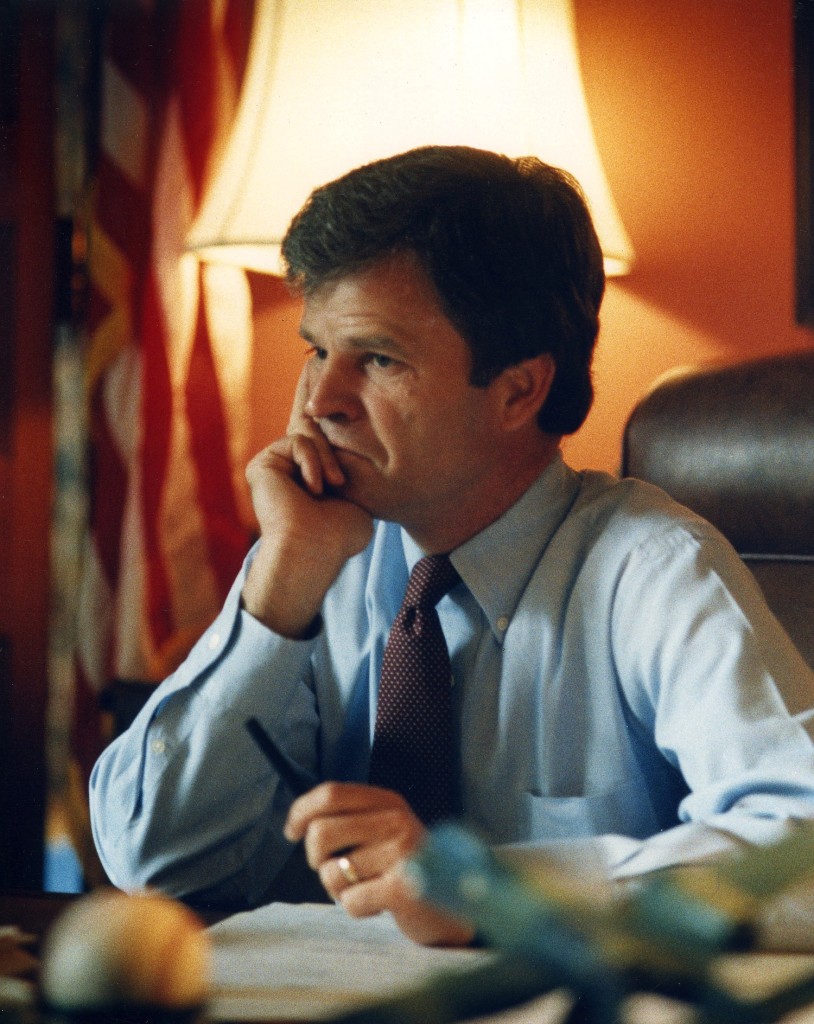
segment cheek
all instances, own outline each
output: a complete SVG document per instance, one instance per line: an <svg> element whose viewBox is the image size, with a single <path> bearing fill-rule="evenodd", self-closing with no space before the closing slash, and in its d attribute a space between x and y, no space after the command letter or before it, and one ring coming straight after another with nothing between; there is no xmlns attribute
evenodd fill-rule
<svg viewBox="0 0 814 1024"><path fill-rule="evenodd" d="M478 403L473 403L470 394L463 396L453 387L438 387L429 395L407 385L389 392L385 395L371 394L366 403L369 422L381 446L387 451L389 463L400 466L407 462L424 465L444 461L449 457L465 451L482 433L483 412Z"/></svg>
<svg viewBox="0 0 814 1024"><path fill-rule="evenodd" d="M410 444L414 437L421 434L430 419L421 405L410 399L409 393L405 394L389 392L385 395L377 395L369 396L366 405L368 421L373 431L385 447L400 448Z"/></svg>

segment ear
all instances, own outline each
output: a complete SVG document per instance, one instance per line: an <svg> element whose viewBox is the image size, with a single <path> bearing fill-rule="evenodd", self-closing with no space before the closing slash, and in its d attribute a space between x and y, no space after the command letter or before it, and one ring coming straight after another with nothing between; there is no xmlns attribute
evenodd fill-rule
<svg viewBox="0 0 814 1024"><path fill-rule="evenodd" d="M531 421L536 420L538 412L546 400L555 376L556 366L552 356L546 352L537 356L506 368L499 375L493 382L497 389L501 422L505 430L512 431L527 425Z"/></svg>

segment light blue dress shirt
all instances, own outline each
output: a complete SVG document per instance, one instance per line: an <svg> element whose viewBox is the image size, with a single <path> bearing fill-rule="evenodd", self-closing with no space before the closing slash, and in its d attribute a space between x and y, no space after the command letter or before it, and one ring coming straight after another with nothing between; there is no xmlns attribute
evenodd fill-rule
<svg viewBox="0 0 814 1024"><path fill-rule="evenodd" d="M567 844L592 849L616 877L717 854L742 842L775 840L794 817L814 817L813 675L766 606L754 579L728 544L713 528L647 484L592 472L574 473L558 457L510 510L450 556L462 580L437 606L450 651L466 820L495 844ZM245 566L219 615L182 666L157 689L129 731L106 749L92 773L91 808L95 841L110 879L122 888L151 883L171 893L243 905L261 901L291 849L280 834L291 796L251 741L243 722L255 715L293 759L316 779L365 780L383 648L419 550L395 524L378 523L370 547L349 561L324 600L321 631L312 640L292 641L274 634L240 608Z"/></svg>

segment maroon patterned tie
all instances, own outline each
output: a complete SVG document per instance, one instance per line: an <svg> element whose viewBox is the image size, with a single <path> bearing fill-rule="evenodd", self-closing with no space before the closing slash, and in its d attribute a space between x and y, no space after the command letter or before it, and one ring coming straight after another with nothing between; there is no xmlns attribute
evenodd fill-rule
<svg viewBox="0 0 814 1024"><path fill-rule="evenodd" d="M456 810L456 770L452 723L450 659L435 605L460 579L446 554L421 558L412 570L402 606L392 625L384 652L369 776L370 783L398 791L406 798L417 815L427 824L453 815Z"/></svg>

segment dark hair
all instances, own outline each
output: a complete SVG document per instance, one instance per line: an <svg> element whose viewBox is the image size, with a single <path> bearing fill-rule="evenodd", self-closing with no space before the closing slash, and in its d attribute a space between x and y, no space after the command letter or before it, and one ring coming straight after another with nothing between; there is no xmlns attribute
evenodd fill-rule
<svg viewBox="0 0 814 1024"><path fill-rule="evenodd" d="M550 353L557 367L554 382L539 416L539 428L553 434L572 434L585 420L593 399L591 363L605 281L601 251L583 195L571 176L532 157L513 159L476 148L423 147L361 167L315 190L289 227L282 248L289 283L307 295L326 282L360 270L395 252L413 252L432 282L447 317L471 347L473 385L485 386L507 367L542 353Z"/></svg>

